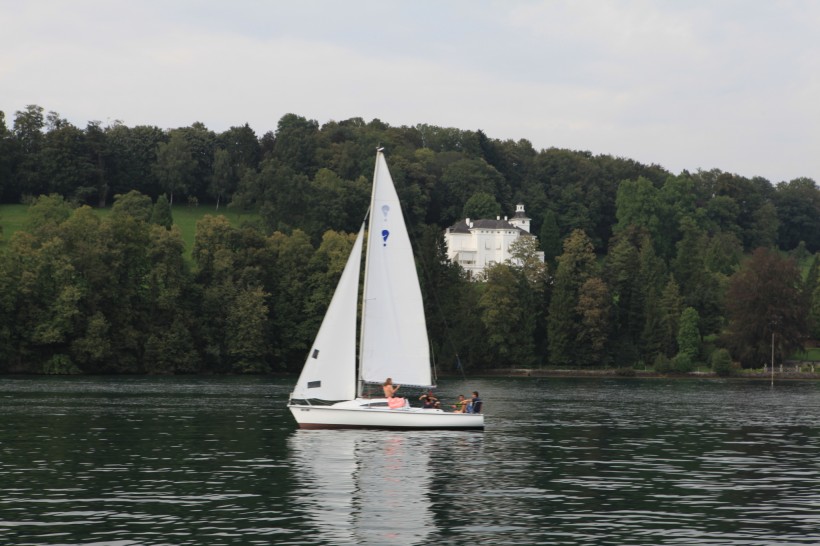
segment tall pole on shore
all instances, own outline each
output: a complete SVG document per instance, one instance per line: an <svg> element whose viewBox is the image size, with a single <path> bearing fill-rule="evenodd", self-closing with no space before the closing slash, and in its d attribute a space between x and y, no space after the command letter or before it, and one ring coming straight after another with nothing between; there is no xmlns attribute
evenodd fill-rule
<svg viewBox="0 0 820 546"><path fill-rule="evenodd" d="M775 334L773 329L772 333L771 352L771 386L773 386L774 374L774 338Z"/></svg>

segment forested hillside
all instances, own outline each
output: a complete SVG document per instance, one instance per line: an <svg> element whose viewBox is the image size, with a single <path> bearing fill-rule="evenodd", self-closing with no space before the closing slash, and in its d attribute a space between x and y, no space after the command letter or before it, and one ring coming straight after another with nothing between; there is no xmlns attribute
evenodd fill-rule
<svg viewBox="0 0 820 546"><path fill-rule="evenodd" d="M702 362L733 360L757 368L770 359L772 338L778 360L817 336L820 323L817 252L820 247L820 192L812 179L773 183L715 170L673 173L628 159L555 148L536 150L527 140L496 140L482 132L422 125L397 127L358 118L324 124L288 113L273 130L258 136L247 124L217 134L200 123L176 129L91 122L83 129L38 106L30 106L10 120L0 111L0 202L30 204L25 227L0 244L0 371L8 373L251 373L299 370L320 322L368 203L376 146L384 147L413 237L428 310L428 326L439 369L471 369L539 366L643 366L685 371ZM511 213L523 202L547 259L546 267L531 259L534 248L519 247L524 266L497 264L482 282L472 282L445 257L442 230L459 218ZM212 211L199 222L190 261L170 213L174 203L186 203ZM253 212L259 220L234 227L218 214L226 207ZM100 217L90 208L111 207L111 213Z"/></svg>

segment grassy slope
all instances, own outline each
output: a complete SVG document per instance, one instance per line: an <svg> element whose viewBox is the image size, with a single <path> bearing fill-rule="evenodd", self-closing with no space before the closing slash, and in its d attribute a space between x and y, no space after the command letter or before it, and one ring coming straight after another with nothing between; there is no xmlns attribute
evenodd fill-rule
<svg viewBox="0 0 820 546"><path fill-rule="evenodd" d="M25 220L26 215L28 208L26 205L17 204L13 205L0 205L0 239L0 248L4 247L11 237L13 233L21 229Z"/></svg>
<svg viewBox="0 0 820 546"><path fill-rule="evenodd" d="M206 215L220 215L224 216L228 219L232 226L238 227L242 222L259 218L254 214L240 214L237 210L221 207L217 212L213 206L206 206L190 207L186 205L174 206L172 214L174 222L181 230L186 249L185 252L186 257L190 259L191 253L193 247L196 230L196 222Z"/></svg>
<svg viewBox="0 0 820 546"><path fill-rule="evenodd" d="M207 214L216 215L224 215L235 226L239 226L242 221L255 219L257 215L241 214L233 209L222 207L217 211L211 206L191 207L184 205L174 207L173 212L174 223L180 227L186 247L185 256L190 259L196 231L196 222ZM22 229L29 206L20 204L0 205L0 225L2 232L0 239L0 249L4 248L14 232ZM99 215L106 216L111 209L94 209Z"/></svg>

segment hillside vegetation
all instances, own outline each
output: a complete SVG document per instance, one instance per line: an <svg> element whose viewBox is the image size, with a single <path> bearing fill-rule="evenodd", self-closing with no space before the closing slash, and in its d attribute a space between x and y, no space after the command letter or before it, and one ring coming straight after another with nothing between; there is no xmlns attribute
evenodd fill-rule
<svg viewBox="0 0 820 546"><path fill-rule="evenodd" d="M43 373L244 373L300 369L367 207L376 146L384 146L411 231L423 283L432 347L440 368L482 369L537 366L638 367L683 371L710 364L715 352L745 367L759 367L770 360L773 338L778 362L818 335L820 299L816 253L820 247L820 192L811 178L774 183L715 170L674 173L628 159L555 148L537 150L526 140L497 140L481 132L423 125L394 127L381 121L356 118L323 124L290 113L260 137L246 124L216 134L200 123L176 129L91 122L82 129L34 104L16 113L10 125L0 111L0 224L4 229L0 258L0 371ZM495 264L480 282L472 282L444 255L442 230L459 219L513 214L516 203L524 203L548 263L532 259L537 248L521 245L517 251L523 265Z"/></svg>

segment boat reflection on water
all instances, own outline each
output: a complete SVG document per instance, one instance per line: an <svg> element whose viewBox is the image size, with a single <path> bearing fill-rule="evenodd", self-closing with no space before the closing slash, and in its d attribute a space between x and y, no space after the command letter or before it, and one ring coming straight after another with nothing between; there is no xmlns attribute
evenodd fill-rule
<svg viewBox="0 0 820 546"><path fill-rule="evenodd" d="M295 482L293 504L307 519L312 520L316 534L310 541L337 544L415 544L427 539L434 527L430 498L431 488L430 453L424 450L424 435L405 432L342 430L310 431L296 430L288 440L292 473Z"/></svg>

